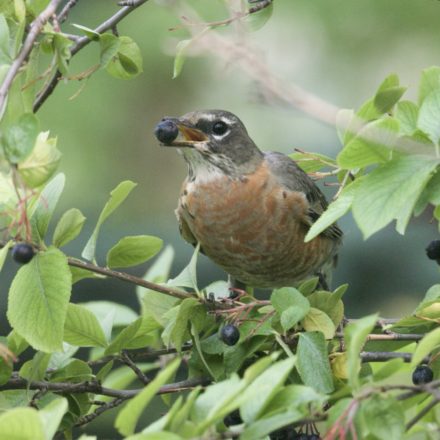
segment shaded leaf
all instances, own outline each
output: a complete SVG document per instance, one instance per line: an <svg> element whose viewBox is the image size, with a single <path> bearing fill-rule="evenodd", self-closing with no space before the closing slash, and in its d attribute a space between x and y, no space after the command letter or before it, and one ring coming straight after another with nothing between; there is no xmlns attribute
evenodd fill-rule
<svg viewBox="0 0 440 440"><path fill-rule="evenodd" d="M81 211L75 208L72 208L65 212L59 221L55 229L53 236L53 244L57 247L63 246L78 236L81 230L86 219L81 212Z"/></svg>

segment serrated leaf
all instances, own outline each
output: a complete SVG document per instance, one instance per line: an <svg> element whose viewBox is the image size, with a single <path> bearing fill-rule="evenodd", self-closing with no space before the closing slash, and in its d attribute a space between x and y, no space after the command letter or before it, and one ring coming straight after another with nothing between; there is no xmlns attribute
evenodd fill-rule
<svg viewBox="0 0 440 440"><path fill-rule="evenodd" d="M440 345L440 328L436 328L436 329L426 334L423 338L417 345L416 349L413 355L411 363L411 367L415 367L428 355L437 347Z"/></svg>
<svg viewBox="0 0 440 440"><path fill-rule="evenodd" d="M286 287L284 288L274 290L271 296L271 303L280 316L280 322L284 331L287 331L300 321L309 312L310 308L309 302L297 289Z"/></svg>
<svg viewBox="0 0 440 440"><path fill-rule="evenodd" d="M438 145L440 137L440 89L435 90L425 97L424 101L420 107L418 116L417 127L427 134L434 144Z"/></svg>
<svg viewBox="0 0 440 440"><path fill-rule="evenodd" d="M353 202L356 190L359 185L362 177L344 188L337 199L331 203L317 221L312 225L307 234L304 241L308 242L312 240L337 221L337 220L348 212Z"/></svg>
<svg viewBox="0 0 440 440"><path fill-rule="evenodd" d="M39 123L37 117L31 113L25 113L20 117L16 123L6 128L3 133L4 151L6 157L8 161L14 164L17 164L23 161L31 152L34 146L38 133Z"/></svg>
<svg viewBox="0 0 440 440"><path fill-rule="evenodd" d="M64 329L64 341L65 341L72 345L87 347L99 346L104 347L107 345L106 339L101 326L95 315L84 307L76 304L69 303L68 306L66 319Z"/></svg>
<svg viewBox="0 0 440 440"><path fill-rule="evenodd" d="M360 370L361 362L359 355L365 343L367 337L374 327L378 317L377 314L367 316L347 325L344 330L344 335L346 344L347 356L348 381L355 391L359 388L359 381L358 374Z"/></svg>
<svg viewBox="0 0 440 440"><path fill-rule="evenodd" d="M331 393L334 388L330 365L328 358L327 348L327 344L321 332L306 332L299 334L297 353L297 368L303 382L315 390L324 394Z"/></svg>
<svg viewBox="0 0 440 440"><path fill-rule="evenodd" d="M57 225L54 232L53 237L53 245L57 247L61 247L77 237L81 231L81 230L86 219L79 209L73 208L64 213Z"/></svg>
<svg viewBox="0 0 440 440"><path fill-rule="evenodd" d="M48 352L61 351L64 326L71 289L71 274L67 262L66 256L56 248L50 248L46 251L39 253L27 264L19 269L11 285L9 293L7 316L11 326L31 344L35 349Z"/></svg>
<svg viewBox="0 0 440 440"><path fill-rule="evenodd" d="M397 135L399 128L399 124L397 120L390 117L386 117L372 122L363 127L350 142L347 143L342 151L338 154L337 161L340 166L345 169L350 169L367 166L372 164L385 162L390 159L392 150L395 146L397 139Z"/></svg>
<svg viewBox="0 0 440 440"><path fill-rule="evenodd" d="M420 106L427 96L436 90L440 90L440 67L436 66L431 67L423 70L422 73L420 82L419 87L419 93L418 100Z"/></svg>
<svg viewBox="0 0 440 440"><path fill-rule="evenodd" d="M428 157L413 155L409 156L403 156L388 162L382 166L375 169L363 179L356 191L353 203L353 216L366 239L384 227L394 219L397 219L397 231L403 234L417 200L435 168L438 166L438 161Z"/></svg>
<svg viewBox="0 0 440 440"><path fill-rule="evenodd" d="M307 315L303 318L302 324L305 330L309 332L319 331L324 335L325 339L329 340L333 338L336 330L336 326L330 318L326 313L318 309L311 307Z"/></svg>
<svg viewBox="0 0 440 440"><path fill-rule="evenodd" d="M54 211L64 188L65 180L64 174L60 173L51 180L45 187L41 193L34 212L31 217L32 233L34 241L38 242L44 238L47 232L48 227Z"/></svg>
<svg viewBox="0 0 440 440"><path fill-rule="evenodd" d="M417 105L410 101L402 101L397 104L395 114L395 118L399 121L400 127L400 131L404 134L408 135L412 135L416 131L417 127L418 113L419 110Z"/></svg>
<svg viewBox="0 0 440 440"><path fill-rule="evenodd" d="M28 408L14 408L7 411L0 415L0 437L5 439L12 440L30 439L35 440L46 440L41 418L39 416L38 411L33 408Z"/></svg>
<svg viewBox="0 0 440 440"><path fill-rule="evenodd" d="M115 426L120 433L127 436L133 434L138 420L142 412L156 394L160 387L166 383L169 379L173 377L180 364L180 359L175 359L164 369L159 373L152 382L145 387L138 395L128 402L126 406L120 411L115 421Z"/></svg>
<svg viewBox="0 0 440 440"><path fill-rule="evenodd" d="M117 244L110 249L107 255L107 264L109 268L122 267L129 267L144 263L157 254L161 249L163 245L163 240L157 237L146 235L140 235L138 236L130 236L122 238Z"/></svg>
<svg viewBox="0 0 440 440"><path fill-rule="evenodd" d="M142 72L142 57L141 52L137 44L130 38L126 36L119 37L120 42L120 46L116 55L112 57L112 58L108 64L106 69L109 74L119 79L130 79L138 75Z"/></svg>
<svg viewBox="0 0 440 440"><path fill-rule="evenodd" d="M108 200L100 214L98 221L93 232L84 249L82 253L82 257L91 261L95 260L95 255L96 243L100 228L103 223L111 214L122 203L132 190L137 184L130 181L122 181L116 188L111 191L109 200Z"/></svg>
<svg viewBox="0 0 440 440"><path fill-rule="evenodd" d="M182 40L178 42L176 48L176 52L174 60L173 73L173 79L177 78L180 74L183 68L186 58L186 52L187 48L191 45L192 39L188 39L186 40Z"/></svg>
<svg viewBox="0 0 440 440"><path fill-rule="evenodd" d="M49 403L42 409L38 413L42 423L45 434L47 440L53 439L57 431L62 419L63 415L67 412L68 408L68 402L66 398L61 397L53 400Z"/></svg>
<svg viewBox="0 0 440 440"><path fill-rule="evenodd" d="M18 170L21 176L27 185L32 188L39 187L48 181L52 176L56 170L60 161L61 155L60 151L56 148L57 140L56 138L48 138L49 132L40 132L37 137L34 148L28 157L18 165Z"/></svg>

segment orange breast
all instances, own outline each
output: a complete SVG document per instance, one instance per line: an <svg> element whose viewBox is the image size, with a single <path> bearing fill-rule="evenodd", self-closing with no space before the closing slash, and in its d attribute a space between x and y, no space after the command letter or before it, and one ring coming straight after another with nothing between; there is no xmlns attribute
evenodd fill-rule
<svg viewBox="0 0 440 440"><path fill-rule="evenodd" d="M305 219L308 207L308 202L302 193L289 191L280 186L269 172L264 162L256 173L240 180L233 180L225 176L203 183L192 182L184 184L177 212L178 216L199 243L205 254L235 278L247 284L257 287L272 287L289 285L314 273L331 257L335 246L333 241L320 236L308 243L304 243L304 238L308 228Z"/></svg>

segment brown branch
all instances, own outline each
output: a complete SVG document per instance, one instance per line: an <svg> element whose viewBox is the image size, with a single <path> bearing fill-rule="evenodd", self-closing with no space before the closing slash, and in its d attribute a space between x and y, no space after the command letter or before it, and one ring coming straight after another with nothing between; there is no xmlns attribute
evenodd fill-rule
<svg viewBox="0 0 440 440"><path fill-rule="evenodd" d="M147 2L149 0L135 0L130 3L130 6L125 6L112 16L94 29L94 32L100 34L110 29L112 29L123 19L129 14L140 6ZM57 70L50 81L38 95L33 104L33 111L37 112L41 106L53 92L62 76L61 72ZM76 43L71 47L70 52L72 57L92 41L89 37L85 36L78 39Z"/></svg>
<svg viewBox="0 0 440 440"><path fill-rule="evenodd" d="M8 92L19 70L28 57L38 36L42 30L47 21L55 14L56 10L61 2L61 0L51 0L47 6L34 20L30 25L30 29L19 53L11 65L0 87L0 114L2 114L5 104Z"/></svg>
<svg viewBox="0 0 440 440"><path fill-rule="evenodd" d="M35 381L30 382L22 378L15 374L8 382L0 386L0 391L22 389L41 390L64 394L69 394L90 393L108 396L118 399L129 399L137 395L144 388L128 390L120 390L103 387L98 381L89 381L77 383L61 382ZM199 378L194 378L174 383L166 384L160 388L157 394L166 394L184 391L199 386L205 386L211 383L211 379L204 377Z"/></svg>
<svg viewBox="0 0 440 440"><path fill-rule="evenodd" d="M65 5L61 11L57 16L57 20L59 24L62 24L67 18L69 14L71 9L77 4L79 0L68 0L68 1Z"/></svg>
<svg viewBox="0 0 440 440"><path fill-rule="evenodd" d="M78 427L86 424L89 423L103 413L120 405L128 398L117 398L100 406L92 413L85 415L81 417L76 421L75 426Z"/></svg>
<svg viewBox="0 0 440 440"><path fill-rule="evenodd" d="M361 352L360 355L362 362L385 362L389 360L400 358L405 362L411 362L412 358L412 353L402 352ZM423 359L424 364L429 362L429 356Z"/></svg>
<svg viewBox="0 0 440 440"><path fill-rule="evenodd" d="M195 298L196 296L192 294L176 288L160 285L129 274L125 272L121 272L102 267L70 257L69 256L68 261L69 266L77 267L85 270L125 281L152 290L171 296L181 299L191 298Z"/></svg>
<svg viewBox="0 0 440 440"><path fill-rule="evenodd" d="M433 396L433 400L428 404L415 416L408 422L406 426L406 430L410 429L421 419L440 402L440 396L436 395L438 396Z"/></svg>
<svg viewBox="0 0 440 440"><path fill-rule="evenodd" d="M369 334L366 339L366 341L382 341L386 340L393 341L391 340L404 341L417 341L421 340L424 336L423 334L412 334L389 333L385 334ZM344 333L336 333L335 336L337 338L344 338Z"/></svg>
<svg viewBox="0 0 440 440"><path fill-rule="evenodd" d="M132 360L130 356L127 352L125 349L120 356L121 361L131 369L136 375L141 382L145 385L146 385L151 381L140 369Z"/></svg>

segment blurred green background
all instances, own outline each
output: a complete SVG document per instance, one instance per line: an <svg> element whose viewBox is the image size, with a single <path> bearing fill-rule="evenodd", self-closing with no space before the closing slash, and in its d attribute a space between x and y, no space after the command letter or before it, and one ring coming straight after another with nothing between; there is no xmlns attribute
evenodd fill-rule
<svg viewBox="0 0 440 440"><path fill-rule="evenodd" d="M193 249L179 237L174 211L181 182L186 174L186 165L174 150L160 148L153 136L154 125L165 115L179 115L196 109L220 108L235 112L244 122L260 149L291 153L295 147L335 156L341 147L334 128L312 119L292 107L261 102L259 86L232 63L224 63L215 51L188 58L179 77L173 80L173 52L178 41L189 36L185 30L168 31L180 23L178 7L186 5L184 1L151 0L124 20L118 27L120 34L132 37L142 49L145 72L133 80L120 81L100 70L90 78L81 93L73 100L68 99L84 85L75 81L61 83L39 112L43 127L58 137L58 145L63 154L60 170L66 174L67 180L65 191L56 213L56 219L68 208L77 207L87 216L87 224L81 236L65 250L78 257L110 192L121 180L130 179L138 183L138 187L103 227L98 243L98 261L104 264L105 252L123 236L137 234L159 235L177 251L172 274L177 273L187 264ZM332 0L275 0L273 16L264 27L256 32L247 33L234 26L217 31L232 41L243 41L256 49L260 59L286 83L295 83L339 107L356 108L373 93L385 76L394 71L409 88L407 96L415 98L421 69L440 63L440 34L438 30L440 2L433 0ZM428 288L438 280L438 266L426 258L424 250L429 241L438 237L436 225L430 222L431 212L411 222L405 237L399 236L391 226L364 242L350 215L340 222L346 237L332 285L349 283L350 287L345 296L346 316L355 317L378 311L385 317L397 317L410 312ZM137 307L133 286L107 281L82 281L74 286L73 301L111 299ZM93 28L117 10L116 0L78 1L63 29L71 34L77 31L68 23L78 23ZM186 2L198 10L205 20L216 20L228 17L224 0L195 0ZM72 73L78 73L98 62L99 48L92 44L72 59ZM199 262L199 284L203 286L216 279L225 279L225 274L202 256ZM18 267L9 261L0 285L1 306L4 311L9 282ZM141 275L148 265L132 270ZM330 198L335 188L324 188ZM111 414L100 424L110 423ZM92 425L91 432L101 428Z"/></svg>

